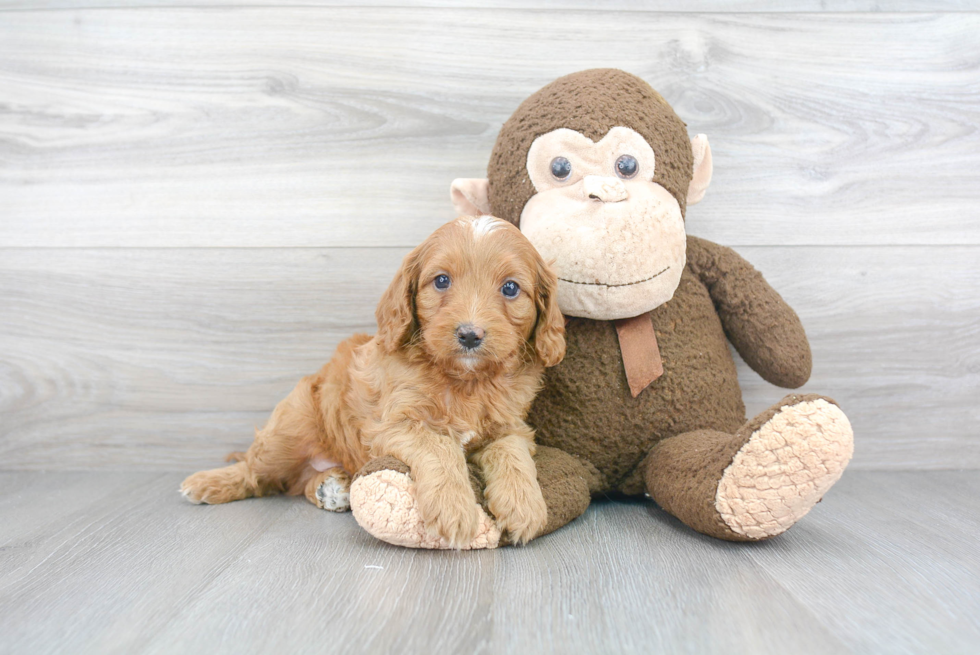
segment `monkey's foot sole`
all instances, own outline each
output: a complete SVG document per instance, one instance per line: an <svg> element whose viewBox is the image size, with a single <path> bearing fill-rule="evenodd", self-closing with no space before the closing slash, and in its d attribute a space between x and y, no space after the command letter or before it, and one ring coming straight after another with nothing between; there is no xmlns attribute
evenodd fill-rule
<svg viewBox="0 0 980 655"><path fill-rule="evenodd" d="M350 487L350 503L355 519L371 535L390 544L413 548L436 549L451 549L446 539L428 533L421 518L415 494L415 485L407 473L389 469L383 469L356 478ZM491 518L481 508L479 529L476 538L462 550L493 548L499 546L501 533Z"/></svg>
<svg viewBox="0 0 980 655"><path fill-rule="evenodd" d="M750 539L765 539L781 533L793 525L809 511L841 476L853 453L853 431L847 418L837 405L822 398L816 398L784 406L753 432L737 453L718 484L715 505L721 517L731 530Z"/></svg>

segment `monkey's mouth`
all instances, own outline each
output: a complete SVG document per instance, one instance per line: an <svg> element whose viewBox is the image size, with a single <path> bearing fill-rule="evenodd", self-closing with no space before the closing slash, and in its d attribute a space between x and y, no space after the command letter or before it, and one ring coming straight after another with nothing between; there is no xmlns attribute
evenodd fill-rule
<svg viewBox="0 0 980 655"><path fill-rule="evenodd" d="M559 277L559 280L572 284L595 286L601 286L611 288L630 286L644 283L653 279L659 276L671 268L668 265L667 267L645 279L619 284L608 284L596 282L584 282L571 280Z"/></svg>

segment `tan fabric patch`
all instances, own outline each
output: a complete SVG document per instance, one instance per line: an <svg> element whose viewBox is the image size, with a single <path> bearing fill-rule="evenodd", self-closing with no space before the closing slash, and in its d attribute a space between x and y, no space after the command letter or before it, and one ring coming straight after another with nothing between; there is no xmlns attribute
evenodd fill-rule
<svg viewBox="0 0 980 655"><path fill-rule="evenodd" d="M486 215L491 214L488 196L489 185L487 178L456 178L451 184L450 198L456 212L461 215L472 216Z"/></svg>
<svg viewBox="0 0 980 655"><path fill-rule="evenodd" d="M634 398L655 380L663 374L662 360L651 319L648 313L639 316L615 321L623 361L631 393Z"/></svg>
<svg viewBox="0 0 980 655"><path fill-rule="evenodd" d="M448 543L441 537L429 534L426 530L418 509L413 482L407 473L386 469L355 478L350 490L350 502L355 518L360 526L373 536L390 544L413 548L436 549L450 549ZM499 545L501 533L491 518L480 508L480 525L476 538L463 550L495 548Z"/></svg>
<svg viewBox="0 0 980 655"><path fill-rule="evenodd" d="M704 134L699 134L691 139L694 162L693 176L687 192L687 206L695 205L702 200L710 183L713 171L712 155L707 138Z"/></svg>
<svg viewBox="0 0 980 655"><path fill-rule="evenodd" d="M620 202L628 199L628 193L623 182L615 177L594 175L586 175L583 179L583 193L587 198L598 200L605 202Z"/></svg>
<svg viewBox="0 0 980 655"><path fill-rule="evenodd" d="M717 489L715 507L727 525L735 532L753 539L763 539L785 531L809 511L840 477L853 453L853 432L848 420L839 407L821 398L786 407L755 431L725 471Z"/></svg>

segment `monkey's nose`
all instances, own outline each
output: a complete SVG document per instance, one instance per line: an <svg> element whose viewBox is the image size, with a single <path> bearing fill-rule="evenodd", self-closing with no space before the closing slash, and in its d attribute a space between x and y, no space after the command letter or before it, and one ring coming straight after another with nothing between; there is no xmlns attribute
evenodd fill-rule
<svg viewBox="0 0 980 655"><path fill-rule="evenodd" d="M621 180L615 177L589 175L584 177L583 182L583 191L588 198L605 202L619 202L628 199L628 193L625 186Z"/></svg>
<svg viewBox="0 0 980 655"><path fill-rule="evenodd" d="M483 328L470 324L466 324L458 327L456 335L459 342L465 349L474 349L480 346L485 336L485 332Z"/></svg>

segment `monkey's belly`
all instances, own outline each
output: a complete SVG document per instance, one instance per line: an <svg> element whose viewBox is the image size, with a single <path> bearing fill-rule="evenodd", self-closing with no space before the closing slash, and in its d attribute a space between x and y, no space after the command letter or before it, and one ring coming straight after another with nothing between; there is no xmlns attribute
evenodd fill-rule
<svg viewBox="0 0 980 655"><path fill-rule="evenodd" d="M651 312L665 373L635 398L630 395L614 322L572 318L566 328L567 352L563 363L546 371L544 388L533 404L528 419L540 444L559 448L593 464L603 476L606 489L638 493L643 491L633 471L657 441L692 430L708 428L732 433L745 422L745 412L735 368L719 318L704 285L686 269L672 300Z"/></svg>

